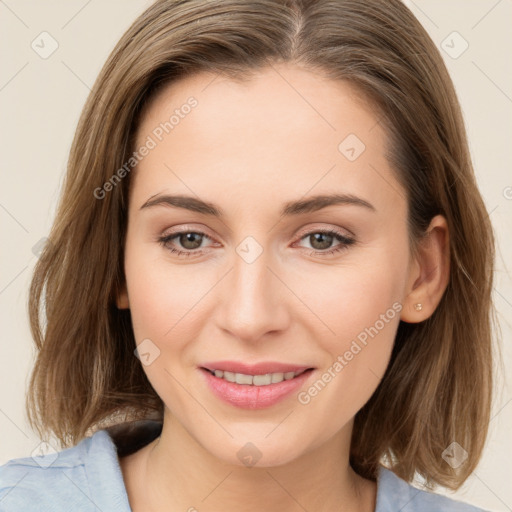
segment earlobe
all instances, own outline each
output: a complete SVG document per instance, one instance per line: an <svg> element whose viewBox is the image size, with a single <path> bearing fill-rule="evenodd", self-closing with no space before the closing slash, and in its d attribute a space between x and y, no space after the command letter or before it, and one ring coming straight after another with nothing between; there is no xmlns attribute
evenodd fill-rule
<svg viewBox="0 0 512 512"><path fill-rule="evenodd" d="M446 220L442 215L437 215L432 220L424 237L419 241L414 263L411 267L411 272L409 279L410 284L404 302L401 316L401 320L410 323L418 323L430 317L434 312L442 298L449 281L450 250L449 239L449 232Z"/></svg>

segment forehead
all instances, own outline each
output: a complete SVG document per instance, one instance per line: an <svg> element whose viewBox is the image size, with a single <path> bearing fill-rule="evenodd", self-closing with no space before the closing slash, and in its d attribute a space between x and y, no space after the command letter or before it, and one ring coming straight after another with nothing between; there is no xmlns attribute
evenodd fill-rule
<svg viewBox="0 0 512 512"><path fill-rule="evenodd" d="M256 71L250 79L242 81L206 72L195 74L168 85L159 92L146 109L137 133L137 148L151 137L156 145L137 167L134 186L144 194L156 193L174 185L184 192L191 188L197 193L222 192L226 187L237 188L253 196L260 191L277 198L284 189L294 190L294 198L314 188L314 193L323 193L336 188L350 193L380 196L397 202L397 192L402 192L386 159L387 141L386 134L379 122L379 113L355 87L345 81L332 81L315 72L289 65L278 64ZM190 109L190 97L196 105Z"/></svg>
<svg viewBox="0 0 512 512"><path fill-rule="evenodd" d="M308 69L287 63L269 65L236 79L225 75L203 71L184 77L161 88L146 108L138 131L139 135L151 128L151 123L169 119L169 115L186 103L187 99L194 96L201 108L195 110L195 114L189 124L196 119L198 129L203 124L206 118L216 115L219 122L218 128L233 126L236 119L250 121L252 125L263 118L268 125L277 129L282 123L292 128L299 126L301 122L309 122L312 131L325 130L327 134L342 131L349 126L363 137L365 129L372 129L378 121L378 113L375 104L352 84L345 80L333 80L328 78L318 70Z"/></svg>

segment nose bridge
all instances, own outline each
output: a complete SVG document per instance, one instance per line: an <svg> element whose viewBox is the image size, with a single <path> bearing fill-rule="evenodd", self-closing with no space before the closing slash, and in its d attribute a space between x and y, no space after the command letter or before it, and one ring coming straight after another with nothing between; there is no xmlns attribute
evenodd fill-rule
<svg viewBox="0 0 512 512"><path fill-rule="evenodd" d="M247 236L236 246L232 261L233 268L226 286L229 287L223 295L222 314L222 327L228 330L236 337L248 340L256 340L269 331L274 331L284 328L286 317L286 307L283 301L282 292L279 288L283 286L271 270L273 258L270 250L266 248L253 236Z"/></svg>
<svg viewBox="0 0 512 512"><path fill-rule="evenodd" d="M272 287L269 283L269 272L268 268L272 258L268 247L264 248L253 236L248 236L235 248L234 267L233 278L236 284L236 292L241 294L238 298L241 304L246 301L250 303L257 299L263 300L265 294L269 293Z"/></svg>

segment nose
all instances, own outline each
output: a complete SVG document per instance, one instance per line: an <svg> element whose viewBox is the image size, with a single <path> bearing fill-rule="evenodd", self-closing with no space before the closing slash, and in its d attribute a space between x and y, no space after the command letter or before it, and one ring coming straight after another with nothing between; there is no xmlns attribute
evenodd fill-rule
<svg viewBox="0 0 512 512"><path fill-rule="evenodd" d="M240 244L233 254L231 270L223 280L223 284L219 291L219 302L216 309L217 326L231 336L245 342L256 342L265 338L271 334L275 335L287 328L290 318L289 309L291 293L284 283L286 281L274 264L270 250L264 249L253 239L248 242Z"/></svg>

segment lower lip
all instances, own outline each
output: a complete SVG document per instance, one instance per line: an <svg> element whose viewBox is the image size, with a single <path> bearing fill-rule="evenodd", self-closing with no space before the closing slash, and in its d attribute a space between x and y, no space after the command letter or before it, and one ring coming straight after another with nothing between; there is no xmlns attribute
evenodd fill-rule
<svg viewBox="0 0 512 512"><path fill-rule="evenodd" d="M226 402L237 407L245 409L261 409L269 407L283 400L298 390L314 371L308 370L294 378L277 383L262 386L246 385L229 382L222 378L216 377L206 370L201 369L211 390L217 397Z"/></svg>

